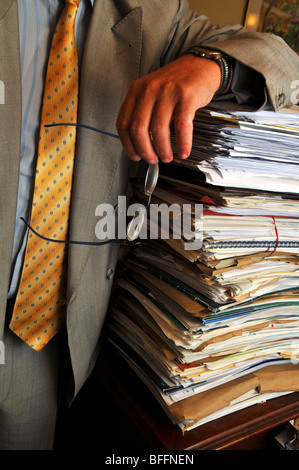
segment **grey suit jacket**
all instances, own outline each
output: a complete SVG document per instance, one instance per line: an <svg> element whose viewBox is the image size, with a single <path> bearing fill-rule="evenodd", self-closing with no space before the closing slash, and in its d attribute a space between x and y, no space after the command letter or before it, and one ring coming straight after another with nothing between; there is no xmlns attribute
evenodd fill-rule
<svg viewBox="0 0 299 470"><path fill-rule="evenodd" d="M289 103L291 92L290 83L299 77L299 58L279 38L243 32L239 26L213 27L206 16L198 17L190 11L185 0L97 0L95 6L86 42L81 74L79 122L115 133L115 121L120 106L132 81L152 71L174 59L194 44L204 43L218 48L262 74L266 79L265 100L275 109ZM0 181L0 338L3 331L10 272L11 256L17 198L20 146L21 112L21 93L17 4L17 0L0 0L0 79L5 85L5 104L0 105L0 160L1 164ZM117 246L91 247L70 245L69 256L67 324L68 341L75 382L74 395L78 392L92 369L97 357L100 333L106 313L118 252ZM96 207L101 203L117 204L117 196L126 194L129 160L123 153L119 141L81 128L78 133L71 216L70 239L75 240L95 241Z"/></svg>

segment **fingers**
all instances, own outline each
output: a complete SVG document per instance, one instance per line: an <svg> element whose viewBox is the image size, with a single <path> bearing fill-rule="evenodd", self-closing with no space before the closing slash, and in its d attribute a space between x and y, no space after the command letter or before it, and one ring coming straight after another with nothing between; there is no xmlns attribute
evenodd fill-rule
<svg viewBox="0 0 299 470"><path fill-rule="evenodd" d="M176 150L177 154L180 159L184 159L188 158L190 154L192 149L193 135L193 122L196 110L196 107L194 107L194 101L185 101L178 105L175 112L174 126L175 130L176 142Z"/></svg>
<svg viewBox="0 0 299 470"><path fill-rule="evenodd" d="M173 157L173 152L171 142L171 138L170 127L173 116L173 106L164 99L161 99L157 102L156 102L152 112L150 127L150 132L153 146L161 162L166 163L172 161Z"/></svg>
<svg viewBox="0 0 299 470"><path fill-rule="evenodd" d="M117 120L117 128L123 147L127 154L134 162L143 159L150 164L157 163L158 159L165 160L162 142L168 139L168 152L168 157L172 158L172 152L170 142L169 117L167 130L167 121L165 121L165 112L163 118L163 129L155 124L160 118L158 116L160 107L158 103L160 100L154 84L147 83L146 79L134 83L129 92L120 110Z"/></svg>
<svg viewBox="0 0 299 470"><path fill-rule="evenodd" d="M117 118L116 127L123 147L125 151L131 160L136 162L141 160L141 157L139 156L132 139L130 129L131 125L131 121L135 106L135 97L131 94L129 92L126 98L120 109L119 114Z"/></svg>

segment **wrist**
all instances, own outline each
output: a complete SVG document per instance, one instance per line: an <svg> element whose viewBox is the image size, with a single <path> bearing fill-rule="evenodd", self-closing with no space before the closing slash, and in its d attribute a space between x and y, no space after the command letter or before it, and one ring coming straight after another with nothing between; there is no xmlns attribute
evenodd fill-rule
<svg viewBox="0 0 299 470"><path fill-rule="evenodd" d="M219 96L229 93L233 77L233 66L231 61L226 55L219 51L203 46L195 46L188 49L185 53L185 55L192 54L198 57L213 61L218 64L221 74L221 80L220 85L214 96Z"/></svg>

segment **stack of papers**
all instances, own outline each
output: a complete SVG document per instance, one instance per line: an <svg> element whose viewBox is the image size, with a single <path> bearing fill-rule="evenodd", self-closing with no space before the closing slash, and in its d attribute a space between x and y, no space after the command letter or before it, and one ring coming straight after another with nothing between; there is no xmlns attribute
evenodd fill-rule
<svg viewBox="0 0 299 470"><path fill-rule="evenodd" d="M293 107L293 112L278 113L279 117L272 118L273 114L266 111L261 111L257 113L235 113L225 114L217 112L202 110L198 112L194 121L194 145L191 157L182 163L192 168L196 167L204 173L207 181L213 185L222 185L226 187L247 188L284 193L299 193L298 155L299 133L298 113L295 112L297 107ZM175 138L172 143L175 149Z"/></svg>
<svg viewBox="0 0 299 470"><path fill-rule="evenodd" d="M172 165L161 165L159 181L151 201L152 206L177 204L183 211L188 209L191 221L190 234L194 236L194 249L186 249L186 238L176 236L173 223L171 237L151 239L152 224L149 230L149 238L140 242L130 251L118 282L118 294L112 307L113 317L109 335L111 341L156 397L171 420L185 431L238 410L283 394L299 391L299 116L295 108L287 112L221 113L206 109L198 111L194 123L194 142L191 156L183 161L176 159ZM138 199L143 201L142 183L137 179L132 181L132 189ZM200 220L193 207L200 204L202 208Z"/></svg>

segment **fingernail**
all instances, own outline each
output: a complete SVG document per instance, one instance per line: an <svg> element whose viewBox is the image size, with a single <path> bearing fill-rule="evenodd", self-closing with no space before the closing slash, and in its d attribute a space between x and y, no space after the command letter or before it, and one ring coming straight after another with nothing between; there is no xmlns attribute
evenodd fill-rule
<svg viewBox="0 0 299 470"><path fill-rule="evenodd" d="M136 155L130 157L132 161L137 162L139 162L141 159L142 158Z"/></svg>
<svg viewBox="0 0 299 470"><path fill-rule="evenodd" d="M185 154L181 154L183 155L180 155L180 159L187 159L188 157L189 156Z"/></svg>
<svg viewBox="0 0 299 470"><path fill-rule="evenodd" d="M149 159L148 164L156 164L157 162L157 160L150 160Z"/></svg>

